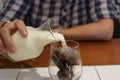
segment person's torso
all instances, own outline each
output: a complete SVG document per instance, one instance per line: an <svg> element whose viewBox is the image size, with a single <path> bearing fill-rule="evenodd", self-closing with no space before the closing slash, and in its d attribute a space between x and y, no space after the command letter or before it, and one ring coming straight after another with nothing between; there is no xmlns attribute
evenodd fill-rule
<svg viewBox="0 0 120 80"><path fill-rule="evenodd" d="M31 7L28 13L30 15L26 16L29 17L26 19L29 19L28 22L30 24L33 26L38 26L42 24L45 20L49 18L54 17L57 23L58 23L63 27L71 27L77 25L83 24L87 22L87 14L86 9L85 0L33 0L35 1L31 2Z"/></svg>

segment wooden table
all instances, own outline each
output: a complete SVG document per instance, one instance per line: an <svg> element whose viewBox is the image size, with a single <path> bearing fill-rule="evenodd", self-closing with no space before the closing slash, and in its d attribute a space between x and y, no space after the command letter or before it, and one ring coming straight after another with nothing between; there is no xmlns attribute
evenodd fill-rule
<svg viewBox="0 0 120 80"><path fill-rule="evenodd" d="M80 44L80 49L82 61L83 65L109 65L120 64L120 39L114 39L110 41L89 41L79 42ZM0 57L0 68L9 68L24 67L44 67L48 66L49 62L49 49L50 51L49 46L50 45L46 46L42 54L38 57L34 59L21 62L14 63L10 61L3 57Z"/></svg>

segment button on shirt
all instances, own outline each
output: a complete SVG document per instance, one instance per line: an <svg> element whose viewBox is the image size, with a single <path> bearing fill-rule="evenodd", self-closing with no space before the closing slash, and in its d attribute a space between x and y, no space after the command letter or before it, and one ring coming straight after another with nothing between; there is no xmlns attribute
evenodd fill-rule
<svg viewBox="0 0 120 80"><path fill-rule="evenodd" d="M0 15L0 20L9 20L11 21L15 19L20 19L25 21L26 23L26 25L31 25L29 26L37 27L41 25L45 20L49 18L54 17L57 23L58 23L63 27L73 27L73 26L85 24L89 22L95 22L101 19L108 18L116 18L116 14L115 14L113 9L111 5L109 5L109 1L107 0L8 0L8 1L5 5L5 7L1 10Z"/></svg>

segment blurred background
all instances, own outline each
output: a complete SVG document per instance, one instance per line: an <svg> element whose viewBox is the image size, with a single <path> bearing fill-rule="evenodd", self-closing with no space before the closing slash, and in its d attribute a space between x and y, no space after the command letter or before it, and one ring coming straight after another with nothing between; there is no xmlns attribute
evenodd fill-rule
<svg viewBox="0 0 120 80"><path fill-rule="evenodd" d="M0 0L0 10L2 8L4 4L7 0Z"/></svg>
<svg viewBox="0 0 120 80"><path fill-rule="evenodd" d="M0 10L2 8L3 4L3 0L0 0Z"/></svg>

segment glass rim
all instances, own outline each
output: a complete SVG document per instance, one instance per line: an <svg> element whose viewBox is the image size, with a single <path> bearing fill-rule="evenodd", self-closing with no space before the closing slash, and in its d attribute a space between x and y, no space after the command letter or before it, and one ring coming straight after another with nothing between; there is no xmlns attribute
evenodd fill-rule
<svg viewBox="0 0 120 80"><path fill-rule="evenodd" d="M68 40L70 39L64 41L69 42L70 42L75 44L76 45L72 47L74 48L78 48L79 46L79 42L75 40ZM67 44L67 43L66 42L66 44Z"/></svg>
<svg viewBox="0 0 120 80"><path fill-rule="evenodd" d="M69 42L75 45L74 46L72 46L72 48L79 48L79 42L74 40L69 40L69 39L68 40L65 40L66 44L69 47L71 46L66 43ZM51 43L51 46L54 45L55 43L57 43L57 42L53 42L53 43ZM59 41L58 42L59 42Z"/></svg>

